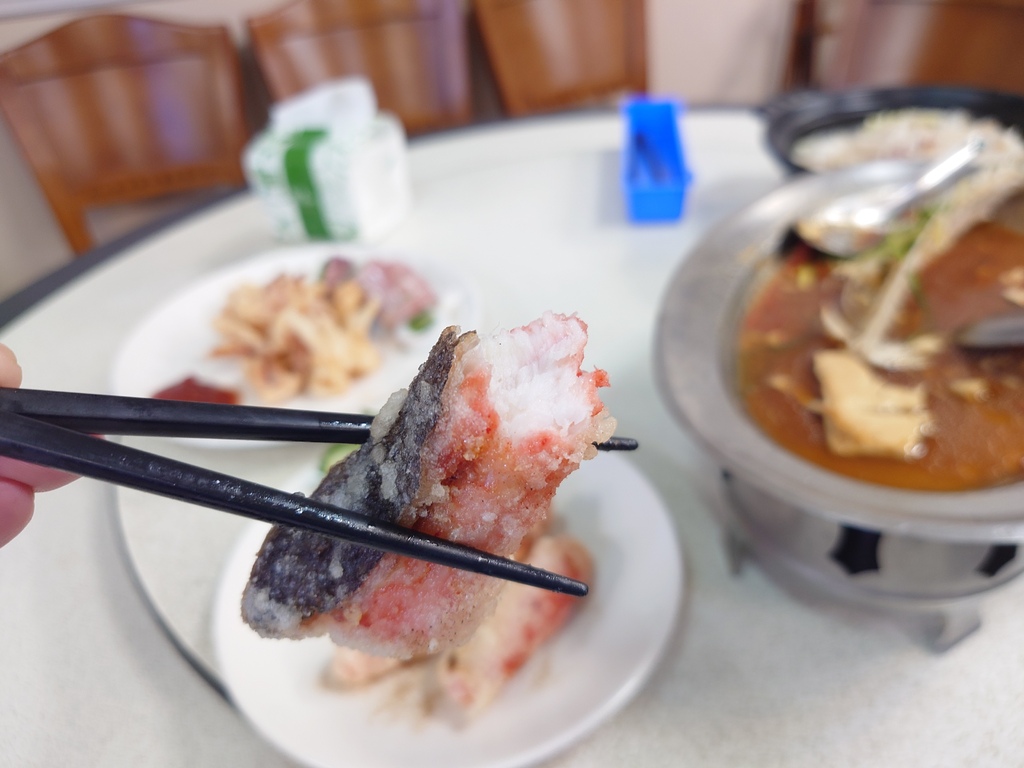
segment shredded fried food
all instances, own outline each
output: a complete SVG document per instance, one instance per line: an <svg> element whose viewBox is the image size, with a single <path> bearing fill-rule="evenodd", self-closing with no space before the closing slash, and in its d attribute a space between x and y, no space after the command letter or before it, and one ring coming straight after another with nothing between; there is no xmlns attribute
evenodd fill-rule
<svg viewBox="0 0 1024 768"><path fill-rule="evenodd" d="M213 356L241 358L246 380L264 403L280 402L305 392L318 396L336 395L345 391L355 379L376 370L381 364L380 352L371 339L371 330L381 302L367 295L354 278L330 287L323 281L290 275L280 275L265 286L242 285L231 293L222 312L213 322L223 341L213 351Z"/></svg>
<svg viewBox="0 0 1024 768"><path fill-rule="evenodd" d="M801 166L816 172L838 169L865 162L886 159L929 160L951 152L963 144L971 135L985 139L988 154L1013 157L1019 154L1022 148L1021 137L1015 132L1009 131L994 118L979 118L964 110L917 108L902 108L873 113L856 127L846 127L814 132L796 142L793 147L793 160Z"/></svg>

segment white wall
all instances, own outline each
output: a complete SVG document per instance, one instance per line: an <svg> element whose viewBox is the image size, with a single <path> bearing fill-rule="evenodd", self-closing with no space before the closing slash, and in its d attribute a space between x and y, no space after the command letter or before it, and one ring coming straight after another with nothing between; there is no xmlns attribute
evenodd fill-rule
<svg viewBox="0 0 1024 768"><path fill-rule="evenodd" d="M758 104L776 92L782 77L787 49L792 0L648 0L649 87L652 91L678 95L690 104Z"/></svg>
<svg viewBox="0 0 1024 768"><path fill-rule="evenodd" d="M780 81L787 42L791 0L648 0L649 89L654 93L677 96L692 106L704 104L758 104L775 92ZM0 125L0 298L71 260L70 252L35 181L22 160L5 125ZM244 18L280 6L284 0L150 0L146 2L111 3L110 10L194 23L224 23L230 26L240 41L244 42ZM53 13L0 20L0 50L11 48L73 18L71 13Z"/></svg>

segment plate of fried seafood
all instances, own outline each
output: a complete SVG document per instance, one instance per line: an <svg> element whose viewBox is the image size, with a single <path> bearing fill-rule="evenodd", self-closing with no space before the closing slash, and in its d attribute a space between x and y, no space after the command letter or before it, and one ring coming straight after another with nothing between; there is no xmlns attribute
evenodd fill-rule
<svg viewBox="0 0 1024 768"><path fill-rule="evenodd" d="M441 265L414 254L389 252L333 243L313 243L276 249L228 267L198 281L156 308L125 340L116 357L111 380L115 394L374 414L393 391L407 384L444 326L475 327L481 316L476 291L464 278ZM255 441L189 440L213 447L260 444Z"/></svg>
<svg viewBox="0 0 1024 768"><path fill-rule="evenodd" d="M213 624L215 656L229 695L260 733L286 753L311 766L519 766L548 756L579 739L623 705L649 675L672 630L682 587L681 557L667 512L654 491L628 460L600 454L595 447L617 428L598 392L611 384L605 370L582 368L588 328L579 317L548 312L525 326L488 333L444 331L403 396L391 399L374 420L369 442L329 466L311 498L537 567L592 585L585 598L538 589L285 526L251 529L239 543L220 583Z"/></svg>
<svg viewBox="0 0 1024 768"><path fill-rule="evenodd" d="M461 664L471 672L461 685L488 691L483 700L467 706L450 671L456 667L451 651L406 662L372 657L336 645L326 636L298 640L262 638L242 620L239 603L269 526L255 522L245 530L225 567L214 607L213 633L220 674L235 705L262 736L299 763L320 768L436 766L524 766L551 757L588 735L629 702L652 672L674 628L684 586L681 554L667 509L645 477L624 457L602 453L568 477L556 492L549 527L531 543L532 561L554 571L560 556L574 559L582 549L590 562L589 593L509 679L487 664ZM506 584L494 614L457 653L467 656L495 654L506 662L522 650L513 641L503 650L493 638L503 636L493 625L513 612L513 590L532 592L542 600L549 592Z"/></svg>

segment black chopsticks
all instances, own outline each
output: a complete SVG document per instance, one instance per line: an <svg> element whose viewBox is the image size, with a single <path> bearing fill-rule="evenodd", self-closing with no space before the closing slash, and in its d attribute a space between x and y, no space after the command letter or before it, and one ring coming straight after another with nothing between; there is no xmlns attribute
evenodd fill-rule
<svg viewBox="0 0 1024 768"><path fill-rule="evenodd" d="M0 455L264 521L297 527L388 552L576 596L587 595L587 585L577 580L388 523L293 493L289 493L95 437L93 434L266 440L294 442L364 443L368 438L372 416L253 406L230 405L39 390L0 388ZM603 450L634 450L637 446L635 439L614 437L596 447Z"/></svg>
<svg viewBox="0 0 1024 768"><path fill-rule="evenodd" d="M78 431L98 434L260 440L292 442L363 443L368 439L372 416L257 406L232 405L40 390L0 388L0 410L19 414ZM635 450L638 442L630 438L613 437L597 446L600 450Z"/></svg>
<svg viewBox="0 0 1024 768"><path fill-rule="evenodd" d="M586 596L588 589L585 583L537 568L345 510L293 493L289 493L46 423L8 410L0 410L0 454L16 459L264 521L303 528L381 550L576 596Z"/></svg>
<svg viewBox="0 0 1024 768"><path fill-rule="evenodd" d="M0 388L0 409L79 431L98 434L266 440L297 442L361 443L367 440L372 416L253 406L233 405L41 390Z"/></svg>

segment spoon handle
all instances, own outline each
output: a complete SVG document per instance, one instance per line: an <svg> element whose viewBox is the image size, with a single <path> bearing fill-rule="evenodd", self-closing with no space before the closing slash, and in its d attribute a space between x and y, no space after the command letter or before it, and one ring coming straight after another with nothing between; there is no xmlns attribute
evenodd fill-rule
<svg viewBox="0 0 1024 768"><path fill-rule="evenodd" d="M973 349L993 349L1017 347L1024 346L1024 315L1015 314L987 318L961 328L954 336L954 341L958 346Z"/></svg>
<svg viewBox="0 0 1024 768"><path fill-rule="evenodd" d="M984 140L974 137L958 150L935 163L914 181L906 185L894 198L893 207L894 211L901 212L918 200L942 188L971 170L973 162L984 148Z"/></svg>

